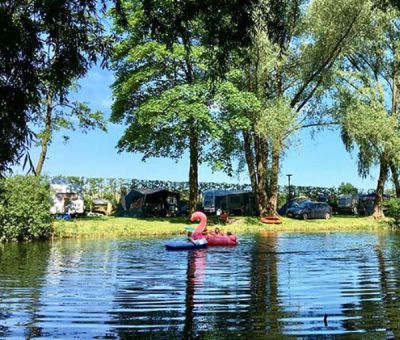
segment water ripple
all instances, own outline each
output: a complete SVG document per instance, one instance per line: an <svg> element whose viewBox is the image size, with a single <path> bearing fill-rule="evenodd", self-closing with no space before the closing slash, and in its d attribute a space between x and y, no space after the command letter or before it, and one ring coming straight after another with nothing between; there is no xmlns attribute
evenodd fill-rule
<svg viewBox="0 0 400 340"><path fill-rule="evenodd" d="M0 338L123 338L127 337L164 338L229 338L234 337L257 338L289 336L305 337L362 335L374 338L391 338L400 336L400 319L398 311L400 306L400 235L395 233L377 234L371 233L269 234L242 237L240 246L233 248L211 248L190 252L168 252L163 248L167 239L79 241L63 241L22 245L4 245L0 250Z"/></svg>

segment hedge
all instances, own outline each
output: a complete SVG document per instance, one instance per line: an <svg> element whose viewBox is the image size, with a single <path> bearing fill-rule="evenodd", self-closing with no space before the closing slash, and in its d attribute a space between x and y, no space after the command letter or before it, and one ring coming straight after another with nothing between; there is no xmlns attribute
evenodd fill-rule
<svg viewBox="0 0 400 340"><path fill-rule="evenodd" d="M48 183L45 179L32 176L17 176L0 179L0 241L25 240L34 240L47 238L51 232L52 224L52 218L50 212L50 207L51 201L49 187Z"/></svg>

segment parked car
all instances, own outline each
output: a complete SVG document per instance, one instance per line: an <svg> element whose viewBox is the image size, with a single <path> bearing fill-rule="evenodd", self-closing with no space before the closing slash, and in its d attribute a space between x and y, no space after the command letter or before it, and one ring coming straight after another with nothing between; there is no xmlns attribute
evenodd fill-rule
<svg viewBox="0 0 400 340"><path fill-rule="evenodd" d="M283 216L287 215L288 209L298 207L300 203L307 201L310 201L310 199L306 197L297 197L289 200L278 210L278 214L282 216Z"/></svg>
<svg viewBox="0 0 400 340"><path fill-rule="evenodd" d="M332 215L332 208L327 203L321 202L315 202L307 201L299 204L297 207L289 208L287 212L288 217L300 218L305 220L313 218L320 218L329 219Z"/></svg>

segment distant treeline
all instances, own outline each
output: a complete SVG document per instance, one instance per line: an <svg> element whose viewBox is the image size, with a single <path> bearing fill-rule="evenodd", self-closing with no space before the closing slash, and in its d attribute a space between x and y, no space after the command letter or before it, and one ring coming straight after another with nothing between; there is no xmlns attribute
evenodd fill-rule
<svg viewBox="0 0 400 340"><path fill-rule="evenodd" d="M155 180L145 180L117 178L96 178L72 176L55 176L49 178L52 180L64 180L69 183L82 186L84 193L92 197L96 197L109 198L114 197L115 200L119 200L120 195L126 193L132 188L140 188L153 189L162 188L177 192L184 194L189 192L189 182L183 182ZM338 194L338 189L334 187L297 186L296 186L290 185L291 196L305 196L316 199L322 196L326 196L330 197ZM251 184L245 184L224 183L212 182L200 182L199 185L200 192L217 189L226 190L251 190ZM279 186L279 192L281 196L285 197L289 194L288 186Z"/></svg>

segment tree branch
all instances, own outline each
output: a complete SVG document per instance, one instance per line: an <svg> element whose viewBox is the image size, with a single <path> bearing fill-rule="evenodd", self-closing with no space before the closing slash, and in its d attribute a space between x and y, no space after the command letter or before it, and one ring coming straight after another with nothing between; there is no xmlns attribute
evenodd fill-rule
<svg viewBox="0 0 400 340"><path fill-rule="evenodd" d="M320 75L329 64L334 61L341 49L343 41L347 38L351 31L355 23L361 12L360 10L355 16L351 22L349 26L345 32L335 45L331 53L318 69L314 72L313 72L309 78L297 92L291 102L291 107L295 106L304 92L310 84L316 77ZM302 106L306 105L306 101L303 101ZM307 101L311 98L309 95ZM315 93L315 90L311 91Z"/></svg>
<svg viewBox="0 0 400 340"><path fill-rule="evenodd" d="M296 131L300 130L301 129L313 127L319 127L330 126L339 125L339 122L337 121L333 121L331 122L322 122L306 124L302 125L300 124L290 130L284 135L283 140Z"/></svg>

